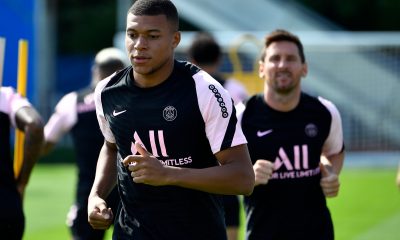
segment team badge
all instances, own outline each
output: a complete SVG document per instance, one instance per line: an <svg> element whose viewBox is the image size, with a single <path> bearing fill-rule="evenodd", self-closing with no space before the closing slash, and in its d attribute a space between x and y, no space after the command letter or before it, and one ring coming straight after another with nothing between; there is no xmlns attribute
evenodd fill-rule
<svg viewBox="0 0 400 240"><path fill-rule="evenodd" d="M166 121L172 121L176 119L177 115L177 111L175 107L171 106L168 106L164 108L163 112L163 116Z"/></svg>
<svg viewBox="0 0 400 240"><path fill-rule="evenodd" d="M312 123L310 123L306 125L305 130L305 134L309 137L313 137L317 136L318 132L318 129L316 125Z"/></svg>

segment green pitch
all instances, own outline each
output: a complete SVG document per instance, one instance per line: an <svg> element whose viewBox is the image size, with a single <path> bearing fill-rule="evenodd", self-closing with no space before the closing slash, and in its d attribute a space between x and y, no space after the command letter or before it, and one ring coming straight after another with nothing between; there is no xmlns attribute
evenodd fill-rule
<svg viewBox="0 0 400 240"><path fill-rule="evenodd" d="M400 212L400 192L395 185L396 168L357 169L353 168L343 169L341 177L342 187L338 197L328 200L335 226L336 240L367 240L371 239L399 240ZM23 240L64 239L69 239L69 231L65 224L65 218L74 197L74 189L76 178L76 168L72 165L48 164L39 164L35 168L25 196L25 201L24 205L26 218L26 228ZM105 240L112 239L110 230ZM242 235L244 230L242 226Z"/></svg>

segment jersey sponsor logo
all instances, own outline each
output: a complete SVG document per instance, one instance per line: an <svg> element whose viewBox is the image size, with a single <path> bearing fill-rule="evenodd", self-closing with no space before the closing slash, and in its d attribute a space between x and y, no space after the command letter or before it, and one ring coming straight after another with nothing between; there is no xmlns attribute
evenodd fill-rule
<svg viewBox="0 0 400 240"><path fill-rule="evenodd" d="M177 166L186 165L192 163L192 158L193 157L189 156L187 157L186 157L174 159L159 160L163 165L170 166Z"/></svg>
<svg viewBox="0 0 400 240"><path fill-rule="evenodd" d="M308 151L308 147L306 144L301 146L297 145L293 146L293 151L294 155L292 160L291 162L287 154L284 149L284 148L281 147L278 152L279 156L276 157L274 164L274 169L277 170L281 168L283 166L289 171L294 169L298 170L303 169L308 169L309 167Z"/></svg>
<svg viewBox="0 0 400 240"><path fill-rule="evenodd" d="M229 117L229 114L227 110L226 105L222 96L219 92L215 85L211 84L209 85L209 89L213 92L215 97L217 100L221 109L223 119Z"/></svg>
<svg viewBox="0 0 400 240"><path fill-rule="evenodd" d="M281 179L279 180L286 179L294 179L310 177L317 175L320 173L320 169L321 168L317 167L313 169L302 170L292 171L278 172L274 172L271 176L270 180L275 179Z"/></svg>
<svg viewBox="0 0 400 240"><path fill-rule="evenodd" d="M305 130L305 134L309 137L313 137L317 136L318 132L318 129L316 125L312 123L310 123L306 125Z"/></svg>
<svg viewBox="0 0 400 240"><path fill-rule="evenodd" d="M115 117L121 114L126 112L127 110L118 111L118 113L115 109L112 114L114 117Z"/></svg>
<svg viewBox="0 0 400 240"><path fill-rule="evenodd" d="M137 150L135 146L135 143L136 142L140 143L144 149L152 154L155 158L164 157L166 158L170 156L168 155L164 139L164 134L163 130L149 130L149 136L151 151L148 150L136 131L134 133L134 142L131 142L131 151L132 155L136 155L138 151ZM192 156L185 156L187 157L173 158L163 159L159 159L159 160L163 165L170 166L177 166L186 165L192 163ZM158 148L161 152L159 153ZM157 136L156 138L156 134L157 132Z"/></svg>
<svg viewBox="0 0 400 240"><path fill-rule="evenodd" d="M164 134L163 130L149 130L149 137L151 149L151 154L156 157L160 157L160 156L164 157L168 157L168 155L164 140ZM135 142L139 143L149 152L141 139L136 131L134 133L134 140L136 141L131 143L131 153L134 155L138 152L135 146ZM158 146L161 152L159 153L157 146ZM157 131L157 139L155 134Z"/></svg>
<svg viewBox="0 0 400 240"><path fill-rule="evenodd" d="M263 137L273 132L273 129L271 129L264 131L258 130L257 133L258 138L259 137Z"/></svg>
<svg viewBox="0 0 400 240"><path fill-rule="evenodd" d="M293 159L289 159L288 155L285 150L281 147L279 150L278 155L275 159L274 166L274 172L271 177L271 179L291 179L298 178L311 177L320 174L320 168L310 169L309 166L308 145L295 145L293 148Z"/></svg>
<svg viewBox="0 0 400 240"><path fill-rule="evenodd" d="M172 121L176 119L177 115L177 111L175 107L171 106L168 106L164 108L163 112L163 116L166 121Z"/></svg>

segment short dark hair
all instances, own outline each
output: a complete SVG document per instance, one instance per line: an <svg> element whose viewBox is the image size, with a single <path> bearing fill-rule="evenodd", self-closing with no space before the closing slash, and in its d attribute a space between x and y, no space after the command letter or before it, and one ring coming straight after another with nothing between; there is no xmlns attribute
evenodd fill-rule
<svg viewBox="0 0 400 240"><path fill-rule="evenodd" d="M286 30L280 29L276 29L278 30L275 30L265 37L265 44L262 50L260 58L261 61L265 61L264 60L266 54L266 50L270 44L271 45L274 42L284 41L288 41L293 43L297 46L302 63L306 62L303 46L300 40L297 36Z"/></svg>
<svg viewBox="0 0 400 240"><path fill-rule="evenodd" d="M214 64L218 61L222 54L220 46L211 34L207 32L198 32L194 37L194 39L188 49L188 56L192 59L197 63L201 65L206 64Z"/></svg>
<svg viewBox="0 0 400 240"><path fill-rule="evenodd" d="M175 31L179 31L179 17L177 9L173 3L169 0L136 0L133 4L128 11L128 13L132 13L134 15L141 16L145 15L152 16L161 15L165 15L167 19L171 24L171 25Z"/></svg>
<svg viewBox="0 0 400 240"><path fill-rule="evenodd" d="M105 48L98 52L94 60L94 64L93 66L99 70L100 76L102 78L104 78L112 74L117 71L122 69L126 67L127 63L127 58L122 50L112 47L108 47L110 48Z"/></svg>

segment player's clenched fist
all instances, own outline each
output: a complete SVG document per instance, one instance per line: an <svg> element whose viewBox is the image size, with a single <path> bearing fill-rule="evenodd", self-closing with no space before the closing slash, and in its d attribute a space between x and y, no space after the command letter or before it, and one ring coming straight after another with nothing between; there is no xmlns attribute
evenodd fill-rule
<svg viewBox="0 0 400 240"><path fill-rule="evenodd" d="M271 161L260 159L256 161L257 162L253 165L253 169L255 174L255 186L262 184L267 184L272 175L274 169L274 165Z"/></svg>
<svg viewBox="0 0 400 240"><path fill-rule="evenodd" d="M168 184L168 170L170 167L164 165L156 158L143 147L140 143L136 142L135 146L137 150L140 155L129 155L123 160L123 164L131 171L131 175L135 183L141 183L148 184L154 186L160 186Z"/></svg>
<svg viewBox="0 0 400 240"><path fill-rule="evenodd" d="M338 175L328 168L330 167L320 163L321 176L320 184L325 196L328 197L336 197L338 194L340 186Z"/></svg>
<svg viewBox="0 0 400 240"><path fill-rule="evenodd" d="M112 223L113 221L113 213L111 209L112 208L107 208L106 202L102 199L99 197L91 197L89 198L88 207L88 220L90 225L95 229L108 229Z"/></svg>

